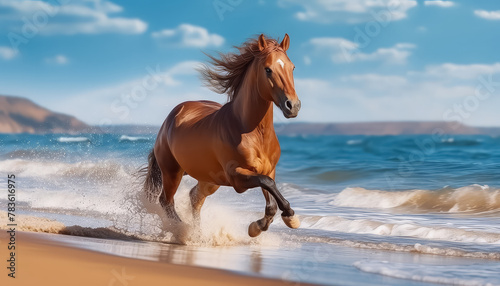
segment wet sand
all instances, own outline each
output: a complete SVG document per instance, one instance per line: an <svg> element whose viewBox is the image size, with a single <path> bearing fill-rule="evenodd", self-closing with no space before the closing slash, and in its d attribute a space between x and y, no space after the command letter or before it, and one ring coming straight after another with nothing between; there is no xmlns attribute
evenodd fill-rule
<svg viewBox="0 0 500 286"><path fill-rule="evenodd" d="M110 255L86 249L73 247L61 241L62 235L20 232L16 234L18 248L16 255L16 279L7 276L7 271L3 268L1 277L2 285L138 285L157 285L161 284L176 285L290 285L284 281L247 276L227 271L192 266L178 265L163 262L142 260ZM0 235L0 245L6 246L8 235L3 229ZM2 259L8 255L6 247L2 247ZM78 240L78 237L64 236L63 240L72 239Z"/></svg>

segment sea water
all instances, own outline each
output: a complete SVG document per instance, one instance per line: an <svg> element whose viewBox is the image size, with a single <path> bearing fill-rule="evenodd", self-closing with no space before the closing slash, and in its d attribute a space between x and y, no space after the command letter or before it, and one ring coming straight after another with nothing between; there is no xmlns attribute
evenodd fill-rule
<svg viewBox="0 0 500 286"><path fill-rule="evenodd" d="M249 223L263 216L265 201L260 190L253 189L239 195L228 187L223 187L207 199L203 208L201 229L193 229L179 247L176 234L158 206L145 201L136 172L145 163L155 140L155 134L137 136L125 134L33 135L0 135L0 184L6 184L7 174L15 174L19 212L29 215L54 219L67 225L92 228L79 235L97 236L91 229L103 227L149 242L136 251L136 255L156 248L191 247L219 257L219 268L244 271L223 254L228 248L251 257L251 266L258 260L265 264L257 273L296 281L348 285L431 285L435 283L455 285L500 285L500 138L480 135L468 136L451 135L377 136L280 136L281 157L276 174L278 187L302 221L301 227L296 230L287 229L278 214L269 231L256 238L247 237L247 228ZM188 193L197 181L185 175L176 195L176 209L188 226L192 219ZM212 255L205 259L215 263ZM5 206L6 199L2 196L0 201ZM259 259L253 259L256 252Z"/></svg>

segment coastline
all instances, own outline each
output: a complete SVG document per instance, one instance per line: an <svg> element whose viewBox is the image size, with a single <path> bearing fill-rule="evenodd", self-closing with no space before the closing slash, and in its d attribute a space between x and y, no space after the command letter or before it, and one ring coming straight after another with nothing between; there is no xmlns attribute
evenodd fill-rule
<svg viewBox="0 0 500 286"><path fill-rule="evenodd" d="M123 257L75 247L61 242L56 237L62 235L24 232L20 231L16 233L18 248L17 252L16 279L8 277L5 269L0 281L4 281L11 285L86 285L98 283L102 285L155 285L166 282L170 285L290 285L290 281L247 276L233 272L194 266L178 265L170 263ZM0 245L5 245L9 235L4 230L0 234ZM2 257L7 257L7 248L2 247ZM64 238L71 239L71 235Z"/></svg>

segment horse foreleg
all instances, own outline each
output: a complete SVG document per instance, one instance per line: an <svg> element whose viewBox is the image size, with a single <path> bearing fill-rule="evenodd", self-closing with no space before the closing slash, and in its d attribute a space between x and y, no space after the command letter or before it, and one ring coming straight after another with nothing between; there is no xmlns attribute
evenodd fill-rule
<svg viewBox="0 0 500 286"><path fill-rule="evenodd" d="M300 225L300 221L296 216L288 201L284 198L277 188L274 180L268 176L259 174L239 167L230 172L233 186L238 193L241 193L245 191L250 188L260 187L268 192L276 201L279 208L282 212L281 216L286 225L291 228L298 228Z"/></svg>
<svg viewBox="0 0 500 286"><path fill-rule="evenodd" d="M198 184L191 189L190 193L190 197L191 203L193 210L193 216L195 223L199 224L200 220L200 215L201 209L207 196L212 195L220 186L204 182L198 182Z"/></svg>
<svg viewBox="0 0 500 286"><path fill-rule="evenodd" d="M265 216L261 219L253 222L249 225L249 229L248 230L249 236L254 237L258 236L262 231L267 231L271 223L272 223L278 207L274 198L270 195L268 191L262 189L263 194L266 200Z"/></svg>

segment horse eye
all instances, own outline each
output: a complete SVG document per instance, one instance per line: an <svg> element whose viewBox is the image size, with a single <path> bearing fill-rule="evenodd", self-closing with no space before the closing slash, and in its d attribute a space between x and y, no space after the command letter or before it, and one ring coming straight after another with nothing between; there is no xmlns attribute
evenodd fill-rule
<svg viewBox="0 0 500 286"><path fill-rule="evenodd" d="M265 68L266 73L271 74L272 72L273 71L269 68Z"/></svg>

